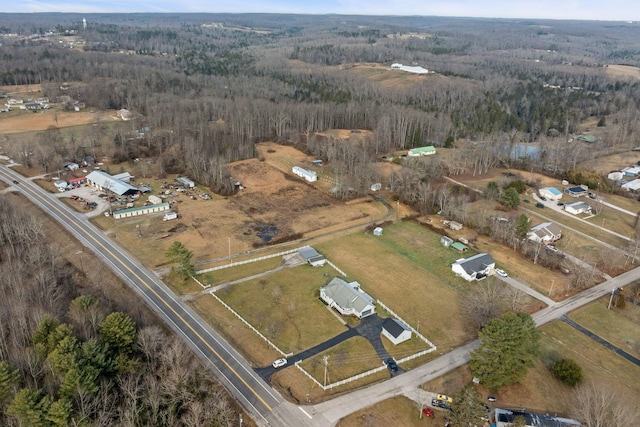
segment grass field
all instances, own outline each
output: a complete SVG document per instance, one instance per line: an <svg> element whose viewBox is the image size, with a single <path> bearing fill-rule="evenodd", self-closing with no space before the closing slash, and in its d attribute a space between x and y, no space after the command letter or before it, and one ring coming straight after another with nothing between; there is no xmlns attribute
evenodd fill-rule
<svg viewBox="0 0 640 427"><path fill-rule="evenodd" d="M391 426L414 427L432 427L444 425L444 412L435 409L435 419L423 416L420 420L420 409L417 403L405 397L400 396L382 402L376 405L356 412L345 418L337 423L337 427L386 427Z"/></svg>
<svg viewBox="0 0 640 427"><path fill-rule="evenodd" d="M305 360L301 364L302 368L310 374L318 381L322 384L324 380L324 374L325 370L324 361L325 356L328 357L327 362L327 385L384 365L367 339L357 336L349 339L325 351ZM389 374L387 370L383 370L382 373L377 373L371 378L378 379L388 378Z"/></svg>
<svg viewBox="0 0 640 427"><path fill-rule="evenodd" d="M307 265L297 267L276 272L262 278L240 283L220 291L216 294L286 353L295 353L312 347L344 331L346 327L336 319L319 299L319 289L338 273L329 266L314 268Z"/></svg>
<svg viewBox="0 0 640 427"><path fill-rule="evenodd" d="M282 257L275 257L258 261L227 268L225 268L202 274L201 279L205 282L213 286L224 283L235 281L272 270L278 267L282 261ZM276 253L276 248L271 251Z"/></svg>

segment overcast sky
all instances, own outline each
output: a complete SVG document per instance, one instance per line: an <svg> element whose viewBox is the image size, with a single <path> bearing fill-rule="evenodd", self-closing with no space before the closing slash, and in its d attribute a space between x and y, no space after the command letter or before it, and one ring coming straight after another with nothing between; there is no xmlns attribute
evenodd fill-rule
<svg viewBox="0 0 640 427"><path fill-rule="evenodd" d="M80 13L103 12L221 12L246 13L254 12L275 13L321 13L383 15L463 16L472 17L531 18L640 21L640 0L306 0L139 0L133 1L113 0L1 0L0 12L76 12Z"/></svg>

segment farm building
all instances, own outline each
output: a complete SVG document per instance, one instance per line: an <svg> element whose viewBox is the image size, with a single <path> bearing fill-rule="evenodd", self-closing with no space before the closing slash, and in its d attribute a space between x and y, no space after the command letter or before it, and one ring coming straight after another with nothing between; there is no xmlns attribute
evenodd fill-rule
<svg viewBox="0 0 640 427"><path fill-rule="evenodd" d="M195 182L186 177L177 177L176 180L176 182L186 188L194 188L195 186Z"/></svg>
<svg viewBox="0 0 640 427"><path fill-rule="evenodd" d="M575 140L576 140L589 143L593 143L597 141L597 137L592 135L586 134L575 135Z"/></svg>
<svg viewBox="0 0 640 427"><path fill-rule="evenodd" d="M546 188L541 188L538 192L540 196L544 197L550 200L560 200L562 197L562 192L559 190L553 187L544 187Z"/></svg>
<svg viewBox="0 0 640 427"><path fill-rule="evenodd" d="M307 181L309 182L313 182L317 181L317 174L316 172L305 169L298 166L294 166L291 171L296 175L301 177Z"/></svg>
<svg viewBox="0 0 640 427"><path fill-rule="evenodd" d="M440 241L441 245L448 247L452 245L454 240L447 236L441 236Z"/></svg>
<svg viewBox="0 0 640 427"><path fill-rule="evenodd" d="M623 168L620 172L622 172L624 176L628 178L635 177L640 174L640 166L635 165L637 166L632 166Z"/></svg>
<svg viewBox="0 0 640 427"><path fill-rule="evenodd" d="M408 152L408 156L412 157L427 156L431 155L436 154L436 150L434 146L423 146L425 147L421 147L410 149Z"/></svg>
<svg viewBox="0 0 640 427"><path fill-rule="evenodd" d="M301 257L310 265L314 267L321 266L326 263L326 257L322 255L315 249L306 245L305 247L299 249L298 252Z"/></svg>
<svg viewBox="0 0 640 427"><path fill-rule="evenodd" d="M166 211L170 209L169 203L160 203L162 204L151 205L140 207L124 209L112 212L114 219L118 219L131 217L153 213L161 212Z"/></svg>
<svg viewBox="0 0 640 427"><path fill-rule="evenodd" d="M164 214L163 221L167 221L179 218L177 212L168 212Z"/></svg>
<svg viewBox="0 0 640 427"><path fill-rule="evenodd" d="M389 339L395 346L401 343L410 339L412 335L412 331L409 327L399 320L391 318L386 318L382 324L382 335Z"/></svg>
<svg viewBox="0 0 640 427"><path fill-rule="evenodd" d="M455 221L451 221L448 223L448 227L452 230L457 231L462 229L463 227L464 226L460 223Z"/></svg>
<svg viewBox="0 0 640 427"><path fill-rule="evenodd" d="M317 167L321 167L323 165L323 161L321 160L313 160L312 163L313 166Z"/></svg>
<svg viewBox="0 0 640 427"><path fill-rule="evenodd" d="M566 204L564 207L565 211L575 215L583 213L589 213L591 212L591 208L587 203L583 202L573 202L575 203Z"/></svg>
<svg viewBox="0 0 640 427"><path fill-rule="evenodd" d="M553 242L561 238L562 234L561 230L558 225L550 222L545 222L531 228L531 230L527 234L527 238L535 242L545 242L543 243Z"/></svg>
<svg viewBox="0 0 640 427"><path fill-rule="evenodd" d="M464 243L460 242L453 242L450 246L452 249L459 253L463 253L467 251L469 248Z"/></svg>
<svg viewBox="0 0 640 427"><path fill-rule="evenodd" d="M73 178L69 180L69 185L76 187L80 187L81 185L87 181L85 176L81 176L83 177Z"/></svg>
<svg viewBox="0 0 640 427"><path fill-rule="evenodd" d="M515 418L519 416L525 418L525 427L579 427L581 424L577 421L572 419L556 417L548 415L542 415L520 411L511 411L499 408L495 408L496 427L508 427L514 425Z"/></svg>
<svg viewBox="0 0 640 427"><path fill-rule="evenodd" d="M382 236L383 234L383 228L381 227L376 227L373 231L374 236Z"/></svg>
<svg viewBox="0 0 640 427"><path fill-rule="evenodd" d="M113 178L121 181L127 183L129 183L134 176L130 175L130 173L128 172L122 172L122 173L114 175L112 175Z"/></svg>
<svg viewBox="0 0 640 427"><path fill-rule="evenodd" d="M479 280L484 279L495 267L495 262L490 254L482 253L481 254L477 254L468 258L462 258L455 261L452 265L452 270L456 275L461 277L468 281Z"/></svg>
<svg viewBox="0 0 640 427"><path fill-rule="evenodd" d="M121 196L124 195L135 194L139 192L139 189L129 184L117 179L110 175L101 171L95 170L86 175L87 183L97 188L102 191L109 191Z"/></svg>
<svg viewBox="0 0 640 427"><path fill-rule="evenodd" d="M616 171L609 173L607 176L608 179L614 181L619 181L623 179L625 175L624 174L623 172L619 171Z"/></svg>
<svg viewBox="0 0 640 427"><path fill-rule="evenodd" d="M584 196L588 194L588 188L585 187L587 186L574 186L576 187L565 188L564 192L573 197L579 197Z"/></svg>
<svg viewBox="0 0 640 427"><path fill-rule="evenodd" d="M628 191L638 191L640 188L640 179L635 179L622 185L621 188L622 188Z"/></svg>
<svg viewBox="0 0 640 427"><path fill-rule="evenodd" d="M64 162L63 165L64 169L71 171L79 169L79 165L77 163L73 162Z"/></svg>
<svg viewBox="0 0 640 427"><path fill-rule="evenodd" d="M374 299L366 293L362 291L358 282L353 282L349 283L340 278L336 277L329 282L326 286L320 289L320 297L329 307L334 308L343 315L348 316L352 315L358 318L363 318L375 313Z"/></svg>
<svg viewBox="0 0 640 427"><path fill-rule="evenodd" d="M162 203L162 199L159 197L154 195L150 195L148 198L148 201L152 204L158 204Z"/></svg>
<svg viewBox="0 0 640 427"><path fill-rule="evenodd" d="M406 66L402 64L398 63L394 63L391 65L391 69L404 71L416 74L428 74L428 70L423 68L424 67L416 66Z"/></svg>

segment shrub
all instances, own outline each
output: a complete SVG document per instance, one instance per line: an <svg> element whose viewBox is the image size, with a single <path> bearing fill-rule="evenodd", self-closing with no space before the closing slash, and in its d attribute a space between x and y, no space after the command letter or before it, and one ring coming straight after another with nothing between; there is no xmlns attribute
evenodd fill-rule
<svg viewBox="0 0 640 427"><path fill-rule="evenodd" d="M577 362L572 359L560 359L551 365L550 369L555 378L573 387L574 387L581 383L583 379L583 375L581 366Z"/></svg>

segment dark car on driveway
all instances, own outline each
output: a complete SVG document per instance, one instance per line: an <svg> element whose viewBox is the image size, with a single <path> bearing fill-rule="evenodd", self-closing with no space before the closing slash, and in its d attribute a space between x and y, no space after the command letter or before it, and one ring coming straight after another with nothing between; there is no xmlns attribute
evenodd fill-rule
<svg viewBox="0 0 640 427"><path fill-rule="evenodd" d="M12 184L19 184L19 181L15 180L11 181L14 183Z"/></svg>
<svg viewBox="0 0 640 427"><path fill-rule="evenodd" d="M535 207L540 208L544 208L544 204L541 203L539 202L535 204Z"/></svg>
<svg viewBox="0 0 640 427"><path fill-rule="evenodd" d="M397 372L398 370L398 366L394 359L389 359L385 362L388 368L391 372Z"/></svg>
<svg viewBox="0 0 640 427"><path fill-rule="evenodd" d="M434 399L432 399L432 406L441 408L445 409L449 409L450 407L449 403L445 401Z"/></svg>
<svg viewBox="0 0 640 427"><path fill-rule="evenodd" d="M539 199L543 201L547 201L547 198L542 196L540 196Z"/></svg>

